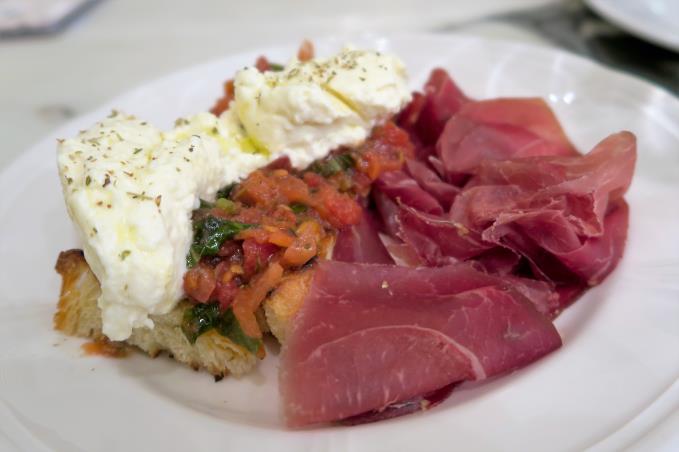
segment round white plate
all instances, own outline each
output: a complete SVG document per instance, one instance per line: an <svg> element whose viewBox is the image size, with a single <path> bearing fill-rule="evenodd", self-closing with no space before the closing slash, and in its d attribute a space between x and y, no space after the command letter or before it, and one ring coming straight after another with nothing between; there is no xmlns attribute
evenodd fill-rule
<svg viewBox="0 0 679 452"><path fill-rule="evenodd" d="M584 449L612 450L630 444L679 407L679 111L679 101L656 87L565 53L543 48L457 36L401 35L390 37L350 37L356 45L400 54L410 70L413 88L421 87L432 67L444 66L467 93L478 98L501 96L543 96L553 106L572 140L585 151L608 134L626 128L639 137L639 163L629 198L632 220L626 254L618 269L600 286L592 290L556 321L564 340L564 347L528 368L480 386L459 388L443 405L427 412L380 423L353 427L331 427L302 431L287 431L279 422L275 355L267 358L252 376L214 383L210 376L190 370L163 357L153 360L139 354L122 360L83 356L79 347L81 340L64 337L50 329L60 281L53 269L58 252L78 245L62 201L55 163L55 139L76 134L115 108L134 113L162 127L169 127L175 118L209 108L221 90L221 82L261 53L282 62L295 52L296 44L235 55L183 71L145 85L68 124L27 151L0 175L0 445L27 451L191 450L362 451L428 450L433 451L552 451ZM337 51L347 38L319 40L316 48L321 55Z"/></svg>
<svg viewBox="0 0 679 452"><path fill-rule="evenodd" d="M679 53L679 1L675 0L586 0L587 4L602 16L634 35L641 38Z"/></svg>

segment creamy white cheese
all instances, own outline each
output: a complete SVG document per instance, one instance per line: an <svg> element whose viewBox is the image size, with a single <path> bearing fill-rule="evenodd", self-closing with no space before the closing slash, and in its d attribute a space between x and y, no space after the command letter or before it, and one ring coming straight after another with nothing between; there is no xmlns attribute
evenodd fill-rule
<svg viewBox="0 0 679 452"><path fill-rule="evenodd" d="M372 128L397 112L411 99L407 86L405 70L401 62L395 57L368 51L346 49L334 57L326 60L294 61L282 71L260 73L256 68L247 68L237 73L235 80L235 111L247 134L258 148L276 156L287 155L295 167L302 168L340 146L356 146L366 139Z"/></svg>
<svg viewBox="0 0 679 452"><path fill-rule="evenodd" d="M169 312L182 294L181 286L187 250L191 240L190 211L198 206L198 199L213 196L223 182L220 150L216 140L195 134L182 141L165 139L159 130L131 116L116 113L75 138L63 141L59 147L58 160L67 208L83 239L85 257L103 287L99 305L102 311L103 333L113 340L127 339L134 327L153 326L147 315Z"/></svg>
<svg viewBox="0 0 679 452"><path fill-rule="evenodd" d="M174 129L166 133L132 116L116 113L74 138L61 141L58 151L58 163L67 209L81 236L86 259L101 284L102 292L98 304L102 311L103 333L112 340L126 340L134 328L154 325L148 315L168 313L183 296L182 281L186 268L186 256L192 240L191 213L202 199L211 200L218 189L242 178L280 156L287 155L295 167L303 168L337 147L359 145L369 134L371 129L400 110L410 98L405 82L405 73L400 60L373 52L345 50L334 58L307 62L294 61L281 72L260 73L248 67L236 74L235 102L218 118L209 113L201 113L191 118L178 120Z"/></svg>

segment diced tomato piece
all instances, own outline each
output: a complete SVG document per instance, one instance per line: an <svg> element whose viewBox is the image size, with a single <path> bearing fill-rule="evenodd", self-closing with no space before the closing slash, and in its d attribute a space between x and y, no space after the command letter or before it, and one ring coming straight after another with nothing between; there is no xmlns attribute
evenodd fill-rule
<svg viewBox="0 0 679 452"><path fill-rule="evenodd" d="M233 301L239 289L238 278L234 272L234 265L227 261L221 261L215 269L216 283L216 287L211 296L211 300L215 300L218 301L222 310L227 309Z"/></svg>
<svg viewBox="0 0 679 452"><path fill-rule="evenodd" d="M285 169L292 172L292 165L288 156L283 156L274 160L265 166L264 169L270 170L279 169Z"/></svg>
<svg viewBox="0 0 679 452"><path fill-rule="evenodd" d="M198 302L204 303L209 301L211 295L215 288L217 283L214 271L210 266L202 263L199 263L198 265L190 269L185 273L183 283L184 292L193 299Z"/></svg>
<svg viewBox="0 0 679 452"><path fill-rule="evenodd" d="M264 244L268 242L269 237L269 233L265 230L259 227L243 230L236 235L236 239L245 241L246 240L254 241L260 244Z"/></svg>
<svg viewBox="0 0 679 452"><path fill-rule="evenodd" d="M316 173L310 172L306 172L303 176L304 181L306 182L308 186L312 188L316 188L320 186L324 181L323 177Z"/></svg>
<svg viewBox="0 0 679 452"><path fill-rule="evenodd" d="M263 171L259 170L251 173L239 186L234 196L238 200L253 205L268 205L275 201L278 193L275 181L271 178L267 177Z"/></svg>
<svg viewBox="0 0 679 452"><path fill-rule="evenodd" d="M267 227L266 229L269 234L268 242L279 247L285 248L290 246L294 242L295 238L290 232L274 227Z"/></svg>
<svg viewBox="0 0 679 452"><path fill-rule="evenodd" d="M232 306L234 314L240 325L244 333L251 337L260 338L262 334L255 316L255 312L270 290L276 287L283 275L283 268L278 263L274 262L269 265L265 271L252 280L248 286L240 289L237 294Z"/></svg>
<svg viewBox="0 0 679 452"><path fill-rule="evenodd" d="M297 56L298 60L303 61L308 61L314 58L314 48L313 43L306 39L302 41L302 42L299 48Z"/></svg>
<svg viewBox="0 0 679 452"><path fill-rule="evenodd" d="M388 171L400 170L406 158L414 157L414 147L407 133L390 121L384 125L375 128L371 136L362 147L360 151L361 157L357 163L357 168L374 180L381 174Z"/></svg>
<svg viewBox="0 0 679 452"><path fill-rule="evenodd" d="M283 265L289 267L294 267L303 265L318 254L318 244L324 236L323 228L317 221L305 221L296 229L297 237L291 245L284 252L282 260Z"/></svg>
<svg viewBox="0 0 679 452"><path fill-rule="evenodd" d="M267 58L263 56L259 56L256 61L255 66L260 72L264 72L269 70L270 68L270 64Z"/></svg>
<svg viewBox="0 0 679 452"><path fill-rule="evenodd" d="M216 101L215 105L211 108L210 112L218 116L222 113L228 109L230 102L234 99L235 95L235 89L233 80L227 80L224 85L224 92L223 96Z"/></svg>
<svg viewBox="0 0 679 452"><path fill-rule="evenodd" d="M215 290L213 294L213 298L219 302L220 308L221 310L225 310L229 308L232 304L239 290L239 286L237 282L233 279L225 283L218 283Z"/></svg>
<svg viewBox="0 0 679 452"><path fill-rule="evenodd" d="M223 243L218 252L219 256L226 258L230 260L235 255L240 254L242 255L241 245L237 242L232 240L228 240Z"/></svg>
<svg viewBox="0 0 679 452"><path fill-rule="evenodd" d="M297 219L295 214L290 207L286 205L280 204L275 209L266 223L281 229L285 229L292 228L296 225ZM284 245L278 245L281 246L286 246Z"/></svg>
<svg viewBox="0 0 679 452"><path fill-rule="evenodd" d="M270 259L279 249L277 246L270 243L259 243L253 239L245 239L242 246L244 255L244 260L243 269L246 277L250 277L265 267L266 267Z"/></svg>

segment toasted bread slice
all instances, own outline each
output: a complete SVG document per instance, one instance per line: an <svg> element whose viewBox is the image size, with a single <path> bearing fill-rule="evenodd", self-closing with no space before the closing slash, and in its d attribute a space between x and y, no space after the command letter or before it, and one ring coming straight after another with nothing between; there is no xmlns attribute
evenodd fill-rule
<svg viewBox="0 0 679 452"><path fill-rule="evenodd" d="M256 365L257 358L245 349L213 330L202 334L193 345L188 341L181 328L184 311L190 307L189 303L182 302L167 314L150 316L154 323L154 329L136 328L126 343L137 347L153 357L166 350L175 360L186 364L195 369L204 369L216 377L222 377L229 373L237 376L247 373ZM102 331L101 311L96 304L101 292L99 282L91 271L80 250L71 250L60 253L55 269L62 277L62 287L57 311L54 317L54 328L66 334L88 338L98 341L107 340Z"/></svg>
<svg viewBox="0 0 679 452"><path fill-rule="evenodd" d="M288 328L291 323L293 317L301 307L309 289L314 272L312 268L307 270L286 276L273 293L265 300L263 304L266 321L271 332L281 344L285 343Z"/></svg>

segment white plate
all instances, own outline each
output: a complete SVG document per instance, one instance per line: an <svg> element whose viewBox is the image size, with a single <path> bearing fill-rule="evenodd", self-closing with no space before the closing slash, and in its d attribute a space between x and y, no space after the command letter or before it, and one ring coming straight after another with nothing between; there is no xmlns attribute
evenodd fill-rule
<svg viewBox="0 0 679 452"><path fill-rule="evenodd" d="M151 359L138 355L122 360L81 356L79 339L65 338L50 329L60 281L52 268L59 251L77 245L61 199L55 164L55 138L74 135L116 107L168 128L176 117L206 109L220 93L222 81L261 53L281 62L294 52L296 45L259 50L217 60L152 82L63 127L26 152L0 175L0 419L0 442L26 451L187 450L365 451L425 450L430 451L571 450L589 447L608 451L631 443L679 407L679 112L679 102L661 89L560 51L465 37L402 34L390 38L352 37L354 44L399 54L407 63L414 87L420 87L433 66L445 66L468 94L479 98L499 96L542 96L549 100L575 144L585 151L609 133L628 128L639 136L639 163L628 199L631 206L631 224L626 255L617 270L604 284L594 289L557 320L565 346L530 367L475 388L462 388L441 406L428 412L370 425L298 431L285 431L278 419L276 357L268 358L255 374L239 380L228 378L217 384L206 374L196 373L165 358ZM329 39L316 42L320 55L337 50L346 39Z"/></svg>
<svg viewBox="0 0 679 452"><path fill-rule="evenodd" d="M679 1L675 0L586 0L587 4L605 18L638 37L679 53Z"/></svg>

